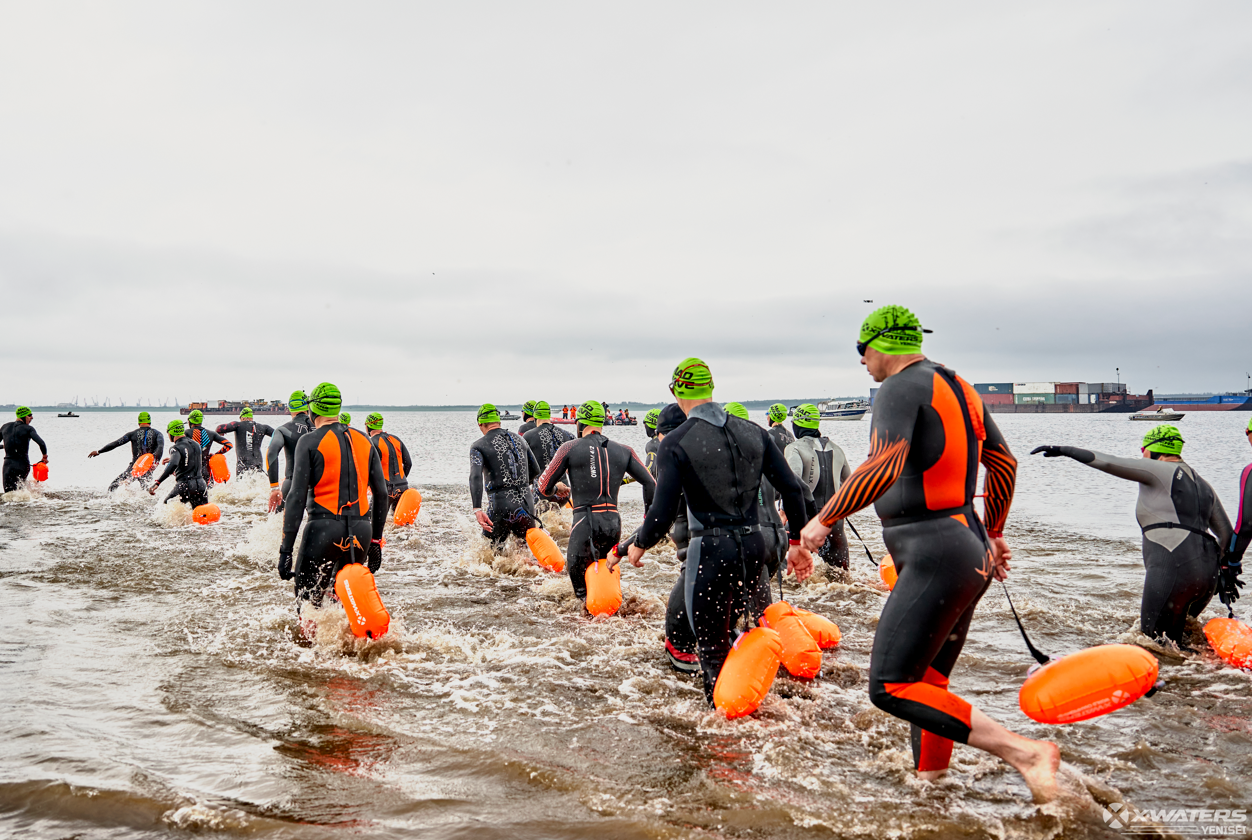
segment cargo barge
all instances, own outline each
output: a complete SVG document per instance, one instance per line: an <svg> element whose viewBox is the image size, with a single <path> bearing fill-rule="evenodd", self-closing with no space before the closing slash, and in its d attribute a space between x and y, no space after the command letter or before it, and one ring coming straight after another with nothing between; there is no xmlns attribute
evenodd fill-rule
<svg viewBox="0 0 1252 840"><path fill-rule="evenodd" d="M1220 395L1214 395L1203 399L1189 396L1173 396L1163 395L1155 401L1153 408L1164 408L1172 410L1187 411L1252 411L1252 390L1243 392L1230 392Z"/></svg>
<svg viewBox="0 0 1252 840"><path fill-rule="evenodd" d="M1152 390L1143 395L1129 394L1126 384L1120 383L1054 382L1019 382L1015 383L979 383L974 385L988 411L995 413L1131 413L1146 409L1155 403Z"/></svg>
<svg viewBox="0 0 1252 840"><path fill-rule="evenodd" d="M205 415L226 414L237 415L245 408L250 408L254 415L288 415L289 411L287 404L279 400L272 401L259 399L248 401L233 401L223 400L199 402L193 402L180 409L180 415L188 415L194 410L199 410Z"/></svg>

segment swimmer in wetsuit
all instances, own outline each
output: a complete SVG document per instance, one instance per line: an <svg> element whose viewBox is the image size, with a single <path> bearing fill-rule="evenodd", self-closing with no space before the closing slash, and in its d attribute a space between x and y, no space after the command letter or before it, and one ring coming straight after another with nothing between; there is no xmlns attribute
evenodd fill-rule
<svg viewBox="0 0 1252 840"><path fill-rule="evenodd" d="M284 500L290 487L293 474L295 449L299 439L313 428L307 409L307 395L301 389L290 394L288 405L292 420L274 430L266 456L267 470L271 491L268 503L268 509L271 513L283 510ZM280 455L284 456L286 464L284 477L280 486L279 475L279 465Z"/></svg>
<svg viewBox="0 0 1252 840"><path fill-rule="evenodd" d="M522 437L501 428L498 410L493 404L483 404L477 414L477 421L483 436L472 444L470 450L471 469L469 483L473 512L485 536L492 541L493 549L499 549L510 534L523 539L530 528L536 527L537 519L532 483L540 476L538 462Z"/></svg>
<svg viewBox="0 0 1252 840"><path fill-rule="evenodd" d="M787 446L795 441L795 437L785 424L788 414L787 407L778 402L769 407L767 414L769 421L769 433L781 451L785 453Z"/></svg>
<svg viewBox="0 0 1252 840"><path fill-rule="evenodd" d="M410 487L407 478L412 468L412 459L403 441L395 435L383 431L384 419L380 413L375 412L368 415L366 422L366 428L371 444L377 449L387 485L388 507L393 513L401 495Z"/></svg>
<svg viewBox="0 0 1252 840"><path fill-rule="evenodd" d="M643 420L643 425L648 439L645 445L644 454L644 463L655 479L655 457L659 443L656 428L661 409L652 409L647 412Z"/></svg>
<svg viewBox="0 0 1252 840"><path fill-rule="evenodd" d="M202 426L203 418L203 412L197 409L190 412L186 432L187 437L200 446L202 455L202 473L207 485L216 483L209 466L209 458L215 454L224 454L232 449L232 445L220 434ZM221 448L215 453L209 452L214 442L219 443Z"/></svg>
<svg viewBox="0 0 1252 840"><path fill-rule="evenodd" d="M207 484L204 479L201 465L202 451L199 445L186 436L183 421L176 419L167 424L167 432L171 441L169 456L164 462L168 464L165 469L149 488L150 495L155 495L160 484L173 473L175 480L174 487L162 503L166 504L175 497L193 509L208 503Z"/></svg>
<svg viewBox="0 0 1252 840"><path fill-rule="evenodd" d="M621 538L621 522L617 499L624 478L629 475L642 485L645 507L652 502L655 482L633 449L604 437L602 430L606 419L598 402L587 402L580 407L577 416L578 438L563 443L537 482L538 493L548 497L554 495L558 479L567 474L573 511L573 522L566 554L567 568L576 597L585 602L587 595L585 576L589 566L606 557Z"/></svg>
<svg viewBox="0 0 1252 840"><path fill-rule="evenodd" d="M109 493L115 490L123 483L138 480L145 489L151 481L156 470L152 470L135 480L132 474L133 465L142 455L151 454L156 464L162 461L164 447L164 436L150 428L150 414L146 410L138 414L138 428L127 433L118 439L90 453L88 457L93 458L128 443L132 450L132 460L123 472L115 478L108 488Z"/></svg>
<svg viewBox="0 0 1252 840"><path fill-rule="evenodd" d="M923 328L911 311L897 305L877 309L863 322L857 347L871 376L882 384L874 404L869 458L855 470L801 534L805 546L816 551L826 539L834 523L873 503L883 523L883 538L900 575L882 610L872 647L869 678L870 700L879 708L911 724L915 763L922 777L934 780L948 768L953 742L967 743L1004 759L1021 773L1038 801L1055 798L1059 749L1052 743L1031 740L1010 732L948 689L948 677L963 646L976 605L993 579L1006 579L1011 552L1002 534L1013 496L1017 462L975 391L954 373L921 355ZM973 508L979 463L985 466L984 525Z"/></svg>
<svg viewBox="0 0 1252 840"><path fill-rule="evenodd" d="M246 407L241 411L239 420L219 425L215 430L220 436L233 432L235 437L235 450L237 454L236 469L237 476L248 472L258 472L264 470L262 442L265 437L273 435L274 429L268 425L253 420L253 412L250 407Z"/></svg>
<svg viewBox="0 0 1252 840"><path fill-rule="evenodd" d="M536 427L535 416L535 409L538 401L528 401L523 405L522 412L522 423L517 430L516 434L523 437Z"/></svg>
<svg viewBox="0 0 1252 840"><path fill-rule="evenodd" d="M574 439L573 435L551 422L551 407L546 401L537 401L533 406L534 427L525 433L519 432L535 456L541 471L546 468L560 447L565 443Z"/></svg>
<svg viewBox="0 0 1252 840"><path fill-rule="evenodd" d="M1222 601L1231 610L1240 596L1240 591L1244 584L1240 576L1242 572L1242 559L1247 548L1252 541L1252 463L1243 469L1240 477L1238 513L1229 550L1223 561L1219 577L1218 591ZM1248 441L1252 445L1252 420L1245 431Z"/></svg>
<svg viewBox="0 0 1252 840"><path fill-rule="evenodd" d="M1049 457L1068 457L1100 471L1139 483L1136 517L1142 532L1142 550L1146 572L1141 602L1140 626L1143 633L1152 638L1166 637L1181 646L1187 618L1198 616L1216 592L1224 547L1229 546L1233 528L1214 489L1181 457L1184 442L1176 426L1160 425L1149 431L1143 440L1140 458L1126 458L1075 447L1045 445L1031 451Z"/></svg>
<svg viewBox="0 0 1252 840"><path fill-rule="evenodd" d="M851 472L844 451L820 433L820 414L813 404L802 404L793 411L794 440L783 450L786 460L805 488L805 497L811 518L832 499L842 482L847 479ZM830 565L845 570L849 569L849 552L842 519L834 524L830 535L817 554Z"/></svg>
<svg viewBox="0 0 1252 840"><path fill-rule="evenodd" d="M48 453L46 444L32 426L33 414L27 406L19 406L16 410L16 420L0 426L0 434L5 452L2 471L3 488L4 492L12 492L22 486L30 472L29 446L32 441L38 445L43 455L41 463L48 463Z"/></svg>
<svg viewBox="0 0 1252 840"><path fill-rule="evenodd" d="M386 485L379 456L366 435L337 421L342 400L339 389L331 383L320 383L309 397L309 406L314 416L314 430L300 437L296 447L290 491L292 503L285 509L278 570L284 581L294 577L298 611L304 601L319 607L341 568L352 563L366 564L371 572L377 572L382 562L381 540L386 522L387 506L379 501L386 497ZM295 540L306 511L308 515L298 555L293 559Z"/></svg>
<svg viewBox="0 0 1252 840"><path fill-rule="evenodd" d="M732 646L732 630L740 617L758 618L757 605L768 602L768 594L748 594L764 585L762 571L768 560L760 519L759 480L764 474L782 497L792 530L787 563L802 581L812 572L812 557L797 544L804 513L803 490L781 454L762 427L728 414L712 400L713 380L707 364L693 357L678 364L669 385L687 419L661 442L657 457L658 475L656 494L640 529L608 559L612 567L623 548L631 564L642 567L644 552L662 539L676 516L680 494L686 499L691 538L684 569L685 606L697 642L706 698L712 705L713 691L722 666Z"/></svg>

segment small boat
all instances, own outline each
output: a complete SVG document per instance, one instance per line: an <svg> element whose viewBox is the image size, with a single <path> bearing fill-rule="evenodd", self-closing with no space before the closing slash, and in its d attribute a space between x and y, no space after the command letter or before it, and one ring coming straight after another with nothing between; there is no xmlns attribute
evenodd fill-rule
<svg viewBox="0 0 1252 840"><path fill-rule="evenodd" d="M78 418L81 416L72 411L64 413L59 413L56 417L65 418Z"/></svg>
<svg viewBox="0 0 1252 840"><path fill-rule="evenodd" d="M1153 410L1149 409L1142 412L1129 415L1129 419L1133 421L1168 422L1182 420L1186 414L1170 410L1168 407L1160 406Z"/></svg>
<svg viewBox="0 0 1252 840"><path fill-rule="evenodd" d="M840 402L829 400L817 404L820 418L824 420L843 420L854 421L861 420L871 409L870 403L865 400L857 400Z"/></svg>
<svg viewBox="0 0 1252 840"><path fill-rule="evenodd" d="M506 410L500 413L500 419L503 421L513 421L520 420L521 417Z"/></svg>

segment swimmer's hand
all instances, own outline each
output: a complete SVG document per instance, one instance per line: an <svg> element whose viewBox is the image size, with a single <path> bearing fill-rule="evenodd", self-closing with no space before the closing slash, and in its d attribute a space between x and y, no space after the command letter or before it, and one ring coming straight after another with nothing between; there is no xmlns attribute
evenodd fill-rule
<svg viewBox="0 0 1252 840"><path fill-rule="evenodd" d="M292 552L288 551L279 551L278 571L279 575L282 580L290 580L294 575L292 567Z"/></svg>
<svg viewBox="0 0 1252 840"><path fill-rule="evenodd" d="M1045 458L1063 457L1067 454L1062 450L1062 447L1054 445L1043 445L1037 447L1030 452L1031 455L1042 453Z"/></svg>
<svg viewBox="0 0 1252 840"><path fill-rule="evenodd" d="M148 491L150 495L155 496L160 482L157 482L152 484Z"/></svg>
<svg viewBox="0 0 1252 840"><path fill-rule="evenodd" d="M268 512L272 513L276 510L278 506L283 500L281 489L275 488L271 490L268 503Z"/></svg>
<svg viewBox="0 0 1252 840"><path fill-rule="evenodd" d="M367 553L367 566L371 573L376 573L382 565L382 549L380 540L372 540Z"/></svg>
<svg viewBox="0 0 1252 840"><path fill-rule="evenodd" d="M794 543L789 546L787 557L787 572L795 574L798 581L802 582L813 574L813 559L810 551L801 544Z"/></svg>
<svg viewBox="0 0 1252 840"><path fill-rule="evenodd" d="M93 451L89 453L88 458L93 458L98 456L98 451Z"/></svg>
<svg viewBox="0 0 1252 840"><path fill-rule="evenodd" d="M170 459L167 457L162 459L161 463L164 465L164 464L168 464Z"/></svg>
<svg viewBox="0 0 1252 840"><path fill-rule="evenodd" d="M1005 582L1011 569L1009 562L1012 558L1012 552L1006 540L1002 536L990 538L989 542L992 554L993 566L993 574L996 580Z"/></svg>
<svg viewBox="0 0 1252 840"><path fill-rule="evenodd" d="M493 529L491 519L482 509L475 509L474 512L475 517L482 530L487 533L492 533Z"/></svg>
<svg viewBox="0 0 1252 840"><path fill-rule="evenodd" d="M810 552L819 550L831 532L831 528L824 525L815 517L806 524L802 530L799 543Z"/></svg>

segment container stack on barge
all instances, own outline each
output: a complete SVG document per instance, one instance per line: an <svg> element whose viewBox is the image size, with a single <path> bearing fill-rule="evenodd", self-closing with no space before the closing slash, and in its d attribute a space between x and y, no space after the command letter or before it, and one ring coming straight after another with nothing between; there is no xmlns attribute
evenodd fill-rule
<svg viewBox="0 0 1252 840"><path fill-rule="evenodd" d="M199 410L205 415L220 414L238 415L246 407L252 409L254 415L286 415L290 413L286 403L278 400L272 401L259 399L257 400L233 401L223 400L199 402L192 402L186 407L180 409L180 414L187 415L193 410Z"/></svg>
<svg viewBox="0 0 1252 840"><path fill-rule="evenodd" d="M1147 408L1155 402L1151 389L1144 395L1129 394L1125 383L1054 382L1019 382L1015 383L981 383L973 385L988 410L994 413L1101 413L1105 412L1130 413Z"/></svg>

